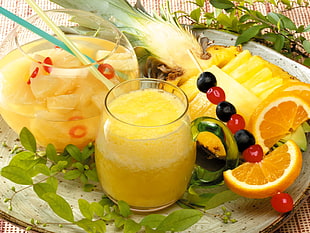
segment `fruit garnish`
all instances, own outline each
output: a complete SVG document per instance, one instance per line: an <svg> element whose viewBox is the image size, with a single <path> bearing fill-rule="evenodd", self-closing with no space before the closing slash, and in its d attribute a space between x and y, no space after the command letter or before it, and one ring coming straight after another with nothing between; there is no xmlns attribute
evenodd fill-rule
<svg viewBox="0 0 310 233"><path fill-rule="evenodd" d="M243 158L246 162L260 162L263 158L264 154L262 149L260 145L256 144L252 145L247 148L242 152Z"/></svg>
<svg viewBox="0 0 310 233"><path fill-rule="evenodd" d="M115 72L113 67L109 64L105 63L101 64L100 64L98 68L98 69L107 79L111 79L115 76Z"/></svg>
<svg viewBox="0 0 310 233"><path fill-rule="evenodd" d="M73 127L69 130L69 135L74 138L80 138L84 137L87 133L87 127L83 125L77 125Z"/></svg>
<svg viewBox="0 0 310 233"><path fill-rule="evenodd" d="M217 81L213 73L209 72L205 71L207 72L202 72L199 76L197 80L197 88L202 92L207 92L208 90L209 89L217 85Z"/></svg>
<svg viewBox="0 0 310 233"><path fill-rule="evenodd" d="M232 170L228 170L223 173L225 184L234 192L242 196L250 198L264 198L273 196L280 192L281 192L291 185L298 176L302 167L302 154L297 144L293 141L290 140L285 143L264 157L261 161L256 163L246 162Z"/></svg>
<svg viewBox="0 0 310 233"><path fill-rule="evenodd" d="M216 114L218 118L219 119L224 122L225 122L229 121L232 116L232 115L236 114L236 107L235 109L234 105L227 101L223 101L219 103L218 102L216 109Z"/></svg>
<svg viewBox="0 0 310 233"><path fill-rule="evenodd" d="M250 146L255 144L255 139L252 133L245 129L239 129L234 135L236 141L238 146L239 151L242 152Z"/></svg>
<svg viewBox="0 0 310 233"><path fill-rule="evenodd" d="M200 140L201 142L203 138L199 137L200 133L209 132L218 137L215 141L213 136L213 144L217 143L219 138L221 144L225 149L226 155L225 159L225 163L216 170L212 169L212 170L205 167L203 169L199 169L199 174L196 174L200 180L207 183L214 182L220 182L223 178L223 170L235 168L238 164L239 160L239 153L237 145L235 140L232 134L225 124L219 120L214 118L208 117L200 117L191 122L191 129L194 141ZM222 155L218 155L219 157Z"/></svg>
<svg viewBox="0 0 310 233"><path fill-rule="evenodd" d="M230 129L233 134L237 132L237 131L245 128L245 122L244 118L240 115L236 113L232 115L227 123L228 128Z"/></svg>
<svg viewBox="0 0 310 233"><path fill-rule="evenodd" d="M52 59L50 57L46 57L43 62L43 68L47 73L51 73L52 69L52 67L51 67L53 64ZM47 65L44 65L45 64Z"/></svg>
<svg viewBox="0 0 310 233"><path fill-rule="evenodd" d="M251 131L255 137L257 143L261 145L265 153L276 144L279 140L284 138L288 135L294 132L303 122L307 121L310 117L310 104L309 100L307 101L298 94L296 94L292 91L285 92L277 92L271 95L260 104L253 113L247 128Z"/></svg>
<svg viewBox="0 0 310 233"><path fill-rule="evenodd" d="M206 93L208 99L211 103L216 104L221 103L219 102L225 101L226 97L224 90L220 87L216 86L209 88L207 92Z"/></svg>
<svg viewBox="0 0 310 233"><path fill-rule="evenodd" d="M279 212L284 213L291 211L293 209L294 203L292 197L287 193L283 193L279 192L271 198L271 204L274 209Z"/></svg>
<svg viewBox="0 0 310 233"><path fill-rule="evenodd" d="M308 83L301 82L299 81L294 80L290 81L277 88L275 91L294 91L295 94L299 94L302 98L306 100L310 100L310 84Z"/></svg>

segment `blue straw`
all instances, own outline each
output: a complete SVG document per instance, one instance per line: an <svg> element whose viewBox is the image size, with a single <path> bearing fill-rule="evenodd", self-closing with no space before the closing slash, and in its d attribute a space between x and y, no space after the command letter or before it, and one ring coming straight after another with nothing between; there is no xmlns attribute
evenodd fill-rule
<svg viewBox="0 0 310 233"><path fill-rule="evenodd" d="M0 13L22 26L28 29L34 33L47 40L59 47L63 49L72 54L73 54L71 50L61 41L35 26L31 24L25 20L19 17L2 7L0 7Z"/></svg>
<svg viewBox="0 0 310 233"><path fill-rule="evenodd" d="M12 13L4 8L0 6L0 13L10 19L29 30L57 46L68 52L73 55L75 55L68 47L65 43L59 40L53 36L49 34L37 27L31 24L25 20ZM95 62L93 59L88 56L86 56L91 62ZM97 64L94 66L98 66Z"/></svg>

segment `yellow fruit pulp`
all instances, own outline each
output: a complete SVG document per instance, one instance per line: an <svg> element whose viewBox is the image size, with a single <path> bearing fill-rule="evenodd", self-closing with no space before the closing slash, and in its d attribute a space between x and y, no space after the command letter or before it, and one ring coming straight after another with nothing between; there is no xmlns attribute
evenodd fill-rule
<svg viewBox="0 0 310 233"><path fill-rule="evenodd" d="M213 66L205 70L214 74L217 80L217 85L222 88L225 92L226 100L232 103L236 108L238 113L242 115L248 123L252 113L257 106L261 101L258 97L224 72L216 66ZM194 82L196 86L196 81L198 77L196 77L191 79L184 83L181 87L183 91L191 96L190 101L189 112L192 120L198 117L205 116L209 116L216 117L215 110L216 106L210 102L208 100L205 93L201 93L196 87L194 92L193 90Z"/></svg>
<svg viewBox="0 0 310 233"><path fill-rule="evenodd" d="M97 170L102 187L107 194L115 200L125 200L131 207L139 209L156 208L174 203L184 192L190 179L195 161L195 146L190 131L190 122L186 115L174 122L172 121L179 118L184 110L185 105L169 93L150 89L126 93L118 97L111 102L110 112L120 120L107 116L100 128L96 142L96 150L95 154ZM131 124L123 123L125 121Z"/></svg>

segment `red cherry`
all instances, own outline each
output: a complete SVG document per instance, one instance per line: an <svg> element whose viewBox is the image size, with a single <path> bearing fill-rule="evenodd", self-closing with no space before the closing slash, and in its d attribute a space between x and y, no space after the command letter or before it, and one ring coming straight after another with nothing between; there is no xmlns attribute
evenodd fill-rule
<svg viewBox="0 0 310 233"><path fill-rule="evenodd" d="M53 65L53 63L50 57L46 57L43 62L43 64L47 64L49 66L45 66L43 65L44 70L48 73L51 73L52 69L51 65Z"/></svg>
<svg viewBox="0 0 310 233"><path fill-rule="evenodd" d="M216 86L209 88L206 94L209 101L214 104L217 104L223 101L225 101L226 98L224 90L220 87Z"/></svg>
<svg viewBox="0 0 310 233"><path fill-rule="evenodd" d="M256 162L260 162L263 158L264 154L261 146L257 144L255 144L250 146L242 152L242 154L244 158L247 162L252 162L252 163Z"/></svg>
<svg viewBox="0 0 310 233"><path fill-rule="evenodd" d="M98 69L107 79L111 79L115 76L115 72L113 67L109 64L105 63L104 64L100 64L98 68Z"/></svg>
<svg viewBox="0 0 310 233"><path fill-rule="evenodd" d="M227 123L227 127L230 129L233 134L239 130L244 129L245 125L245 121L243 117L241 115L237 114L233 114L230 119Z"/></svg>
<svg viewBox="0 0 310 233"><path fill-rule="evenodd" d="M287 193L283 193L279 192L271 198L271 204L273 208L277 211L281 213L285 213L290 211L292 210L294 205L292 197Z"/></svg>

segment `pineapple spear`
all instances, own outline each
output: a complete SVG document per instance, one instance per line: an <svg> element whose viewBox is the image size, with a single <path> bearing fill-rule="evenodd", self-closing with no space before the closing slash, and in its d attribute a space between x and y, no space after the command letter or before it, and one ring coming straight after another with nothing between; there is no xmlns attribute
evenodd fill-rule
<svg viewBox="0 0 310 233"><path fill-rule="evenodd" d="M202 68L209 67L208 60L204 59L204 50L194 35L188 30L184 29L170 13L169 11L161 12L160 16L156 14L151 15L145 12L142 7L133 7L125 0L59 0L49 0L65 8L70 8L84 10L92 12L100 16L105 19L109 20L123 32L127 37L136 51L140 64L147 68L143 71L145 76L153 78L159 78L171 81L176 84L182 83L194 75L196 75L200 72L192 61L188 53L189 50L194 54ZM150 58L146 61L146 57Z"/></svg>

